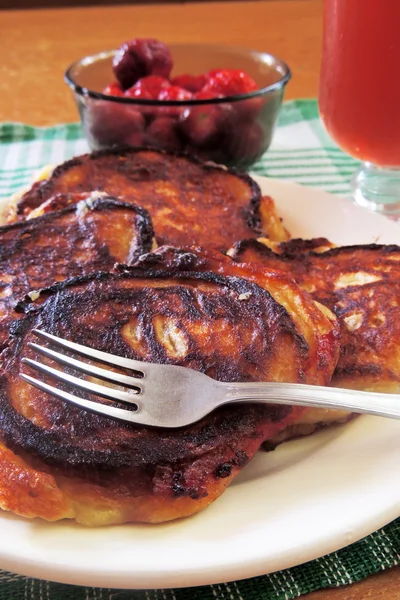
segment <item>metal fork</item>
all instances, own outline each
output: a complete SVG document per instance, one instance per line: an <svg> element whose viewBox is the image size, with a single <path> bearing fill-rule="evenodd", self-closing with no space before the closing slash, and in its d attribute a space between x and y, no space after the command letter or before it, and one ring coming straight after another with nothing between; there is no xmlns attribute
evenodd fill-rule
<svg viewBox="0 0 400 600"><path fill-rule="evenodd" d="M228 403L249 402L303 406L344 410L400 419L400 395L357 391L346 389L288 383L228 383L216 381L204 374L185 367L147 363L117 356L74 343L39 330L34 330L35 334L66 350L77 352L82 356L129 370L129 375L115 372L92 365L58 352L46 346L30 343L30 347L48 358L96 378L127 388L124 391L89 381L81 377L76 377L32 359L22 358L23 363L57 380L95 395L111 400L129 404L130 410L85 399L38 380L25 373L21 373L21 377L34 386L58 398L92 412L130 423L167 428L176 428L194 423L220 406Z"/></svg>

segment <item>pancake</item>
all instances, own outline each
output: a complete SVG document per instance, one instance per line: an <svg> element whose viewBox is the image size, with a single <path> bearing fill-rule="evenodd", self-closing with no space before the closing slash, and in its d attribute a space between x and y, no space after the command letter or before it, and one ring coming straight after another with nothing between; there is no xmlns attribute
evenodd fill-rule
<svg viewBox="0 0 400 600"><path fill-rule="evenodd" d="M47 180L37 182L18 199L13 218L25 219L30 212L59 194L63 194L68 202L68 195L90 191L101 191L141 206L151 213L158 245L168 243L176 246L187 245L197 245L226 250L238 239L263 235L278 241L287 239L287 235L276 212L272 199L262 196L259 185L247 175L184 155L176 155L156 150L131 148L99 151L74 158L56 167Z"/></svg>
<svg viewBox="0 0 400 600"><path fill-rule="evenodd" d="M49 213L34 219L0 227L0 351L5 345L8 335L9 324L18 317L14 311L15 304L27 294L35 295L40 289L73 276L87 274L95 271L112 269L117 262L133 262L143 253L151 250L153 242L153 231L150 217L146 211L130 203L122 203L110 197L96 198L96 195L85 194L82 200L82 195L70 206L58 211Z"/></svg>
<svg viewBox="0 0 400 600"><path fill-rule="evenodd" d="M237 243L229 254L237 261L249 261L270 268L281 269L291 274L299 285L310 293L314 299L331 309L338 319L341 335L339 360L332 379L333 386L371 391L399 393L400 389L400 247L395 245L366 245L334 247L326 240L293 240L273 246L274 250L259 241L247 240ZM303 433L309 433L325 425L346 420L351 415L344 412L313 410L302 417L298 425L281 434L280 440Z"/></svg>
<svg viewBox="0 0 400 600"><path fill-rule="evenodd" d="M232 254L235 260L253 260L270 268L280 268L291 274L300 286L311 294L314 299L328 307L336 314L341 327L341 352L332 383L341 387L395 391L399 390L400 378L400 246L378 244L336 247L322 252L304 251L304 241L290 241L290 251L282 250L279 256L261 243L252 240L237 244ZM301 248L295 251L296 244Z"/></svg>
<svg viewBox="0 0 400 600"><path fill-rule="evenodd" d="M317 385L329 385L331 378L330 368L325 369L326 365L331 366L333 346L338 353L339 344L338 340L339 334L338 327L333 313L324 306L313 302L309 294L299 294L297 284L281 270L264 268L263 266L248 262L238 264L229 257L209 249L183 248L179 249L169 246L163 246L151 253L140 256L136 264L135 269L152 267L158 270L166 270L178 273L185 270L211 271L256 282L269 292L275 301L284 307L295 322L299 332L303 338L307 340L309 356L307 382ZM281 355L279 360L283 360Z"/></svg>
<svg viewBox="0 0 400 600"><path fill-rule="evenodd" d="M108 352L146 361L182 365L201 371L220 381L286 381L324 384L330 380L338 357L337 323L329 311L320 308L283 272L236 265L218 253L166 249L147 256L138 267L123 267L120 273L100 273L54 284L33 301L28 298L19 307L25 314L13 324L0 375L0 437L3 460L0 464L0 506L22 515L47 519L72 518L87 525L120 523L129 521L160 522L194 514L216 499L254 455L264 441L276 435L307 409L257 404L223 406L193 425L175 430L158 429L123 423L67 405L30 386L20 378L21 358L35 356L29 343L35 340L32 330L38 327L50 333Z"/></svg>

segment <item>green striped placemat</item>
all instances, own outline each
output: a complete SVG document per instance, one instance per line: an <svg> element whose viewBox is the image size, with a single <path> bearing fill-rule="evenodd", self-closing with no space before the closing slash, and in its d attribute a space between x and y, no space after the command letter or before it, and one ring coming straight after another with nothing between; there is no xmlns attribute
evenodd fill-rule
<svg viewBox="0 0 400 600"><path fill-rule="evenodd" d="M123 590L74 586L33 579L0 570L0 600L292 600L304 594L324 588L341 586L354 583L383 570L400 564L400 519L394 522L355 544L317 560L305 564L272 574L240 581L192 588L146 590Z"/></svg>
<svg viewBox="0 0 400 600"><path fill-rule="evenodd" d="M71 586L32 579L0 570L0 600L248 600L289 600L318 589L350 584L382 570L400 564L400 518L368 537L346 548L322 558L287 570L255 578L211 586L170 590L116 590ZM349 181L357 165L356 161L344 154L327 136L320 121L316 102L298 100L284 104L271 148L254 167L253 171L257 174L292 180L310 186L319 187L331 192L346 195L350 192ZM6 197L28 183L35 172L45 164L57 164L75 155L86 152L88 148L78 124L62 125L44 128L33 127L23 124L7 123L0 125L0 197Z"/></svg>
<svg viewBox="0 0 400 600"><path fill-rule="evenodd" d="M322 188L332 193L337 193L345 196L350 195L350 179L360 162L342 152L328 136L319 117L318 108L316 101L302 100L296 100L283 105L278 124L271 147L252 169L255 173L272 177L291 180L309 186Z"/></svg>
<svg viewBox="0 0 400 600"><path fill-rule="evenodd" d="M342 152L328 137L320 121L316 102L299 100L284 103L271 147L253 168L253 172L262 175L291 180L310 186L319 187L331 192L346 195L350 192L349 181L357 166L358 162ZM29 182L33 174L42 166L48 164L57 164L71 157L88 151L87 143L83 138L79 124L60 125L42 128L13 123L0 124L0 197L7 196Z"/></svg>

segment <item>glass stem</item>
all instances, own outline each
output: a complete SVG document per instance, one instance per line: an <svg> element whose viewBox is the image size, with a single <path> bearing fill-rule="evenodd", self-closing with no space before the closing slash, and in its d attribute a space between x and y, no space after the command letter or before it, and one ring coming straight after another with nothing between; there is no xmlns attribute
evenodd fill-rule
<svg viewBox="0 0 400 600"><path fill-rule="evenodd" d="M400 168L385 168L379 167L367 162L361 165L352 178L352 191L354 200L359 204L365 207L390 216L400 218Z"/></svg>

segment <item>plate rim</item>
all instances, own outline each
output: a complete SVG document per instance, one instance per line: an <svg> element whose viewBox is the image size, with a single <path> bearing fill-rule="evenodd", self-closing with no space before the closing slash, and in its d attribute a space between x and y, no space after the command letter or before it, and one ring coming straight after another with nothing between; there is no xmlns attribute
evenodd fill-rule
<svg viewBox="0 0 400 600"><path fill-rule="evenodd" d="M0 568L22 574L29 577L36 577L67 584L126 589L141 589L150 588L181 587L208 585L258 576L282 569L286 569L335 551L362 538L388 523L400 515L400 478L398 478L393 503L374 515L369 521L363 521L350 534L347 530L338 532L336 536L321 540L318 547L313 544L309 547L292 549L299 559L292 558L289 565L287 555L270 559L270 568L266 564L265 555L260 554L249 563L245 557L238 557L235 563L220 561L219 565L210 566L193 572L193 567L186 566L184 570L175 569L154 571L154 565L150 564L142 573L136 572L126 564L120 572L97 572L81 563L73 573L66 567L59 554L55 563L49 564L39 558L7 553L0 539ZM328 204L334 201L341 211L349 210L371 222L372 216L366 209L356 206L348 200L316 188L312 188L289 181L250 174L261 186L263 193L268 193L267 186L272 187L269 191L273 197L278 193L276 200L279 214L279 190L291 193L307 194L319 202L323 197ZM0 511L0 528L8 523L16 523L15 528L26 530L29 538L31 527L49 531L49 527L58 525L31 521ZM128 524L100 529L102 538L105 531L140 530L144 527L156 528L165 531L173 527L173 523L157 525L142 525ZM381 215L373 215L378 227L400 237L400 229L396 223ZM90 531L93 538L98 538L99 528L88 529L72 523L66 523L61 529ZM377 417L361 417L355 421L367 429ZM207 520L208 508L201 513L178 523L191 523L193 519ZM329 438L329 432L322 432L313 436L315 441ZM391 430L395 426L391 423L381 421L380 428ZM304 445L304 439L287 443L287 447L291 444ZM235 492L233 483L222 497ZM133 546L140 544L140 533L138 542L134 540ZM347 432L352 428L351 424L346 424ZM9 536L0 536L4 539Z"/></svg>

